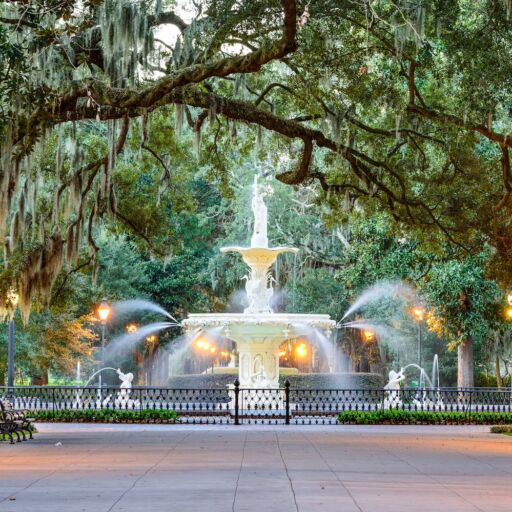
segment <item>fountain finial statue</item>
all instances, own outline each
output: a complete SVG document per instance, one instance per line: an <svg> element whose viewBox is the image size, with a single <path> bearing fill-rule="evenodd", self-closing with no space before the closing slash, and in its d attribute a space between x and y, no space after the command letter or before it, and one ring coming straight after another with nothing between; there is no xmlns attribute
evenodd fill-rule
<svg viewBox="0 0 512 512"><path fill-rule="evenodd" d="M268 218L268 211L261 192L258 185L258 176L255 175L252 200L252 208L254 219L253 234L251 240L251 247L259 247L268 248L267 224Z"/></svg>

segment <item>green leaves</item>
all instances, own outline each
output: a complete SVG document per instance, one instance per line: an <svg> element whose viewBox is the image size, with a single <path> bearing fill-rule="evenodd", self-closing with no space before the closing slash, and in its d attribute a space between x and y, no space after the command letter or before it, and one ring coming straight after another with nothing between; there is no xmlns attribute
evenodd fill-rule
<svg viewBox="0 0 512 512"><path fill-rule="evenodd" d="M486 266L488 262L488 258L484 253L476 257L467 257L463 259L449 259L433 265L421 289L431 309L431 314L429 321L431 328L455 344L468 337L472 337L475 341L484 342L490 331L503 321L498 312L499 306L503 301L503 293L496 282L486 277Z"/></svg>
<svg viewBox="0 0 512 512"><path fill-rule="evenodd" d="M475 424L481 425L512 424L512 413L482 412L466 412L424 411L420 411L396 409L382 410L372 411L344 411L338 417L338 423L345 424L417 424L440 425Z"/></svg>
<svg viewBox="0 0 512 512"><path fill-rule="evenodd" d="M131 410L115 409L94 409L84 410L58 409L56 410L47 410L31 411L31 416L37 421L62 422L80 422L103 423L175 423L179 421L178 415L175 410L157 409Z"/></svg>

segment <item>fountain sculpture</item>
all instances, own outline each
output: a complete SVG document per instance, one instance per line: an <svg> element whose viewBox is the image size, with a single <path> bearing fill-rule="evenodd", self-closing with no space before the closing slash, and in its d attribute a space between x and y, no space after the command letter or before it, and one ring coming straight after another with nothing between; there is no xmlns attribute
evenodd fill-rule
<svg viewBox="0 0 512 512"><path fill-rule="evenodd" d="M285 253L297 253L298 249L291 247L269 247L267 233L267 208L264 201L264 193L255 176L252 200L252 209L254 218L253 231L250 247L225 247L220 250L225 253L232 252L239 253L251 271L247 274L245 288L249 304L244 313L232 314L192 314L182 323L189 336L193 337L214 327L222 327L222 335L236 343L238 359L240 386L244 388L279 388L279 348L283 342L307 335L318 330L323 331L328 336L336 323L326 314L292 314L274 313L270 305L274 290L270 270L279 255Z"/></svg>
<svg viewBox="0 0 512 512"><path fill-rule="evenodd" d="M425 370L416 364L412 363L401 368L399 372L391 370L388 375L389 381L384 387L385 392L383 405L384 409L397 408L401 408L403 404L401 393L401 383L405 378L405 373L408 368L416 368L420 373L419 384L414 396L412 398L410 405L419 409L427 407L431 410L444 410L445 407L440 393L438 356L436 354L433 359L432 378L429 378Z"/></svg>
<svg viewBox="0 0 512 512"><path fill-rule="evenodd" d="M83 387L76 390L74 400L72 406L73 409L81 409L85 406L90 407L93 400L88 396L84 401L83 394L89 384L93 379L104 371L109 370L116 372L121 382L119 389L114 400L112 402L112 393L104 397L102 387L97 389L97 397L94 403L96 409L113 407L119 409L135 409L140 407L140 400L131 398L132 384L134 376L131 372L125 374L121 370L110 367L105 367L94 372Z"/></svg>

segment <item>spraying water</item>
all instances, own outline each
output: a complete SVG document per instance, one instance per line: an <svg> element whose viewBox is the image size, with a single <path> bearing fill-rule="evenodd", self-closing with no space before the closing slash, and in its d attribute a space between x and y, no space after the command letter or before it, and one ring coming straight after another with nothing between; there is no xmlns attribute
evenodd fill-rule
<svg viewBox="0 0 512 512"><path fill-rule="evenodd" d="M438 355L436 354L435 353L433 361L432 374L432 382L437 389L439 389L440 385L439 374L439 366Z"/></svg>
<svg viewBox="0 0 512 512"><path fill-rule="evenodd" d="M117 369L110 367L105 367L98 370L92 374L83 387L87 387L90 383L95 377L103 372L103 371L108 370L117 371Z"/></svg>
<svg viewBox="0 0 512 512"><path fill-rule="evenodd" d="M127 333L113 339L106 349L106 355L111 356L122 351L126 351L134 347L139 342L149 335L174 326L179 324L168 322L157 322L146 325L140 328L136 331L132 333Z"/></svg>
<svg viewBox="0 0 512 512"><path fill-rule="evenodd" d="M424 369L418 365L414 363L410 363L404 367L404 371L411 367L413 367L419 370L420 374L419 388L425 388L424 383L426 380L430 388L434 388L432 381L428 376Z"/></svg>
<svg viewBox="0 0 512 512"><path fill-rule="evenodd" d="M189 354L193 344L199 337L205 334L212 339L218 341L222 338L221 334L224 328L223 326L203 330L199 329L192 335L183 335L173 340L172 349L165 353L166 357L169 357L169 375L179 375L183 373L184 364L186 358Z"/></svg>
<svg viewBox="0 0 512 512"><path fill-rule="evenodd" d="M403 298L403 299L414 296L415 293L413 288L400 281L381 281L366 289L349 308L342 317L341 321L361 308L371 303L377 302L386 298Z"/></svg>
<svg viewBox="0 0 512 512"><path fill-rule="evenodd" d="M362 331L367 330L374 332L377 336L378 341L385 344L391 348L394 349L397 354L400 352L410 339L395 328L381 323L362 320L357 320L355 321L347 322L340 325L340 327L357 329Z"/></svg>
<svg viewBox="0 0 512 512"><path fill-rule="evenodd" d="M115 303L113 307L115 311L121 314L129 313L130 312L144 310L159 313L171 319L175 324L180 324L172 315L159 305L150 301L141 299L133 299L131 300L127 300Z"/></svg>

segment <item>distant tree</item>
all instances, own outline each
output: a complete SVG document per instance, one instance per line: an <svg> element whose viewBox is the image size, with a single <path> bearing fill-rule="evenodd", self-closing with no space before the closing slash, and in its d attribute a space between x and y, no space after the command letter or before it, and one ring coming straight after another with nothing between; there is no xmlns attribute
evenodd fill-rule
<svg viewBox="0 0 512 512"><path fill-rule="evenodd" d="M488 341L489 333L498 327L501 319L498 313L503 294L495 282L486 278L484 269L485 263L483 256L479 258L469 258L462 261L448 261L433 265L426 282L422 289L423 293L427 299L429 306L428 324L430 328L444 338L448 340L452 347L457 348L458 356L458 371L457 386L462 387L472 387L474 383L474 365L473 348L475 343L482 345Z"/></svg>

